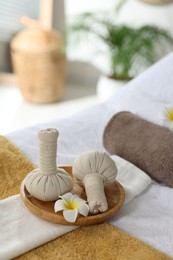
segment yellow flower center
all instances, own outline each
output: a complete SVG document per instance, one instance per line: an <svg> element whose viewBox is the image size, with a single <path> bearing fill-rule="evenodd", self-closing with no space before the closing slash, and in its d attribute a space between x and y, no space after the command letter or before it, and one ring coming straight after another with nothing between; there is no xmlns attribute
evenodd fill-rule
<svg viewBox="0 0 173 260"><path fill-rule="evenodd" d="M68 210L71 210L78 209L78 203L74 201L70 200L66 201L64 204L64 208Z"/></svg>
<svg viewBox="0 0 173 260"><path fill-rule="evenodd" d="M171 109L167 111L167 116L170 121L173 121L173 109Z"/></svg>

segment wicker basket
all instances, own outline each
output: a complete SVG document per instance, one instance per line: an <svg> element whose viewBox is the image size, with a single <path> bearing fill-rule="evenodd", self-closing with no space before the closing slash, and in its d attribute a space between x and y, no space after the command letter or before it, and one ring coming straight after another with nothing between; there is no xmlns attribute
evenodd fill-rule
<svg viewBox="0 0 173 260"><path fill-rule="evenodd" d="M18 80L18 84L22 94L24 98L28 101L35 103L48 103L55 102L62 99L63 95L65 72L65 56L63 52L63 44L62 39L58 33L54 31L49 31L38 29L26 29L16 35L10 43L13 68L17 76Z"/></svg>

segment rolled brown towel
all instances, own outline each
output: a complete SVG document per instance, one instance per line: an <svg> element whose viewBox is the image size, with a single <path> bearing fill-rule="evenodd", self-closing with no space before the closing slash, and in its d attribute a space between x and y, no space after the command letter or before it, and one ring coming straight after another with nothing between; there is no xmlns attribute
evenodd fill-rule
<svg viewBox="0 0 173 260"><path fill-rule="evenodd" d="M129 161L144 171L154 179L160 182L164 183L170 187L173 187L173 132L166 128L152 123L143 119L136 115L132 113L126 111L115 114L110 120L105 128L103 136L103 144L106 150L111 154L116 154Z"/></svg>

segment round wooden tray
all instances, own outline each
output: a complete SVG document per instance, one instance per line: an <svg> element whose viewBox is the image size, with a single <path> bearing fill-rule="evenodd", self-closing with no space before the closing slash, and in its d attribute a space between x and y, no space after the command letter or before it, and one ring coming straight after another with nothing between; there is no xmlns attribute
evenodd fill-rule
<svg viewBox="0 0 173 260"><path fill-rule="evenodd" d="M50 222L52 222L65 225L72 225L81 226L95 224L104 222L107 219L111 217L120 209L123 204L125 198L125 194L124 190L120 184L116 180L115 182L107 187L105 187L105 192L108 204L108 210L105 212L94 215L89 214L87 217L83 217L79 213L75 223L71 223L67 222L64 218L61 211L57 213L54 212L54 203L56 202L44 202L37 199L30 195L25 186L24 182L22 182L20 190L20 194L23 201L26 206L32 213L41 218ZM83 189L74 181L74 187L72 193L78 194L80 197L86 200L86 195L84 189ZM71 176L72 174L72 167L70 166L62 166L62 168L66 170Z"/></svg>

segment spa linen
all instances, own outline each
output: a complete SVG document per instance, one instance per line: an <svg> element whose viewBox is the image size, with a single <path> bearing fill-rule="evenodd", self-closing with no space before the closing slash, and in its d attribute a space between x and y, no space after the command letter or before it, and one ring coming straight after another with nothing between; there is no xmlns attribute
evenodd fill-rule
<svg viewBox="0 0 173 260"><path fill-rule="evenodd" d="M58 163L62 165L68 164L72 164L75 158L82 152L89 150L98 150L103 151L102 140L103 131L108 121L115 113L125 110L130 111L154 123L160 124L159 118L159 114L165 103L173 102L173 54L171 54L150 68L140 76L125 86L118 94L113 96L106 102L86 110L66 119L60 120L39 125L9 134L8 138L20 148L33 163L38 163L38 152L36 134L38 130L48 127L55 127L60 131L59 146ZM173 199L173 189L167 187L152 181L148 189L130 203L122 208L120 212L109 220L110 223L123 230L144 241L158 249L173 257L173 220ZM1 225L3 220L0 217ZM2 241L2 235L0 238Z"/></svg>
<svg viewBox="0 0 173 260"><path fill-rule="evenodd" d="M141 118L141 117L129 112L124 111L116 114L110 120L105 128L103 136L103 144L106 150L111 154L115 154L120 156L129 161L147 173L150 177L159 182L163 183L172 188L173 188L173 132L169 129L165 127L159 126Z"/></svg>
<svg viewBox="0 0 173 260"><path fill-rule="evenodd" d="M15 195L0 201L0 229L1 233L0 242L0 259L4 260L6 259L10 259L21 254L41 245L58 237L70 231L75 229L77 227L71 226L59 225L45 221L33 215L23 204L21 200L20 195ZM122 185L125 189L126 195L126 204L133 200L135 196L139 195L142 192L147 188L151 181L151 179L143 172L139 169L123 159L122 159L115 156L111 159L115 159L119 170L117 176L118 180ZM129 177L124 177L126 173Z"/></svg>

